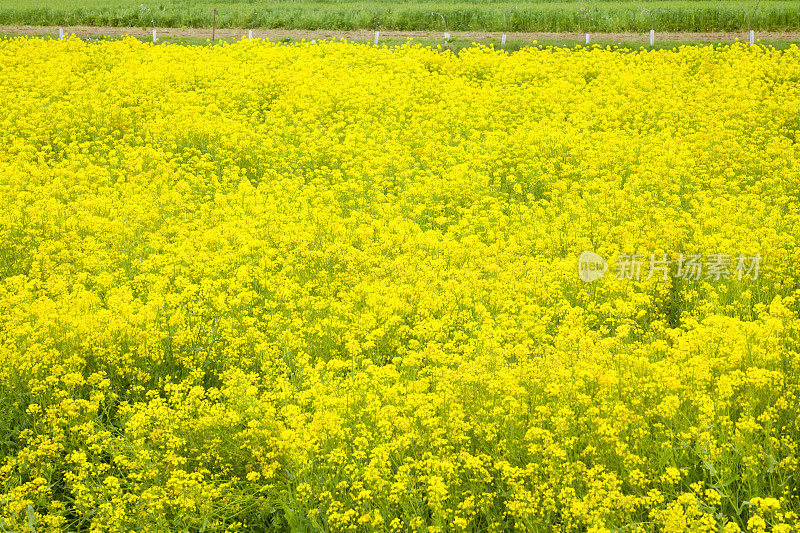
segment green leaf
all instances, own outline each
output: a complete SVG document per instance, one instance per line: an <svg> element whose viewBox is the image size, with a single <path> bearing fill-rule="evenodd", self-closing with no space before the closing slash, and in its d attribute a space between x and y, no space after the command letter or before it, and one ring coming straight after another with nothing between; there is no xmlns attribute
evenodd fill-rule
<svg viewBox="0 0 800 533"><path fill-rule="evenodd" d="M28 504L27 509L27 515L28 527L31 533L35 533L35 527L34 529L35 521L35 515L33 507L31 504Z"/></svg>

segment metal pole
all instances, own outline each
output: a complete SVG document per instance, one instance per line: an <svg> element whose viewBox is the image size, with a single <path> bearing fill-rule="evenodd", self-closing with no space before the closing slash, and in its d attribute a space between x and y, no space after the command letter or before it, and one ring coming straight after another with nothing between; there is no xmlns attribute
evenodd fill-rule
<svg viewBox="0 0 800 533"><path fill-rule="evenodd" d="M450 38L450 34L447 30L447 24L445 19L443 15L439 13L433 12L432 15L438 15L442 19L444 27L444 39L446 40Z"/></svg>
<svg viewBox="0 0 800 533"><path fill-rule="evenodd" d="M140 7L145 11L149 13L151 17L152 33L152 37L153 43L157 43L157 33L155 25L154 16L152 12L149 7L145 6L144 4L140 4Z"/></svg>

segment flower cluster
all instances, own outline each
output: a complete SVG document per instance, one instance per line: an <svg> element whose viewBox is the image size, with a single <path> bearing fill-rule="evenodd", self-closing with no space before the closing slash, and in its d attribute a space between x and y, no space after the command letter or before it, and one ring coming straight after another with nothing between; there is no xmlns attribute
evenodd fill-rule
<svg viewBox="0 0 800 533"><path fill-rule="evenodd" d="M389 48L338 42L280 45L256 40L202 47L144 44L132 39L94 43L19 38L0 40L0 497L0 529L19 531L518 531L792 531L800 526L800 354L800 49L682 47L674 51L532 48L509 54L479 45L456 54L417 46ZM632 251L729 251L766 258L755 281L660 276L581 283L575 260L586 249L608 258Z"/></svg>

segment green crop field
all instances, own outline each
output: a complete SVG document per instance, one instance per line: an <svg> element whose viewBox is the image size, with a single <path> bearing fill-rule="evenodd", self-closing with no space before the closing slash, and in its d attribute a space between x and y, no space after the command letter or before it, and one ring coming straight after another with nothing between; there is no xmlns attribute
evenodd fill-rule
<svg viewBox="0 0 800 533"><path fill-rule="evenodd" d="M441 13L451 31L578 31L617 32L650 30L651 24L659 31L738 31L750 28L763 31L800 30L800 2L782 0L760 1L675 1L671 0L619 1L499 2L473 1L415 2L390 0L309 2L279 1L266 2L221 0L167 1L110 0L0 0L0 24L122 26L211 27L216 9L216 27L236 27L347 30L369 28L401 30L444 30L442 18L432 13Z"/></svg>

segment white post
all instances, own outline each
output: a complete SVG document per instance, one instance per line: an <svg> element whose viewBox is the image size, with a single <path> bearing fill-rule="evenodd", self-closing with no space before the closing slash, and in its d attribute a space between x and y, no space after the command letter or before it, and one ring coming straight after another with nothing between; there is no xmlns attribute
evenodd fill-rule
<svg viewBox="0 0 800 533"><path fill-rule="evenodd" d="M377 45L379 41L379 34L380 32L376 30L374 36L374 45Z"/></svg>
<svg viewBox="0 0 800 533"><path fill-rule="evenodd" d="M590 44L590 35L588 32L585 37L585 41L586 45Z"/></svg>
<svg viewBox="0 0 800 533"><path fill-rule="evenodd" d="M63 27L60 27L59 30L59 40L63 40L64 36L64 31Z"/></svg>
<svg viewBox="0 0 800 533"><path fill-rule="evenodd" d="M507 37L508 36L504 33L503 33L501 38L501 42L502 46L505 46Z"/></svg>
<svg viewBox="0 0 800 533"><path fill-rule="evenodd" d="M655 33L654 29L651 29L650 32L650 45L653 46L655 41Z"/></svg>
<svg viewBox="0 0 800 533"><path fill-rule="evenodd" d="M251 29L249 30L248 31L248 40L252 40L252 29Z"/></svg>
<svg viewBox="0 0 800 533"><path fill-rule="evenodd" d="M444 38L445 40L449 40L450 38L450 33L448 32L444 32Z"/></svg>
<svg viewBox="0 0 800 533"><path fill-rule="evenodd" d="M750 30L749 38L749 42L751 46L754 45L754 30Z"/></svg>
<svg viewBox="0 0 800 533"><path fill-rule="evenodd" d="M157 42L157 31L154 27L152 33L153 44Z"/></svg>

